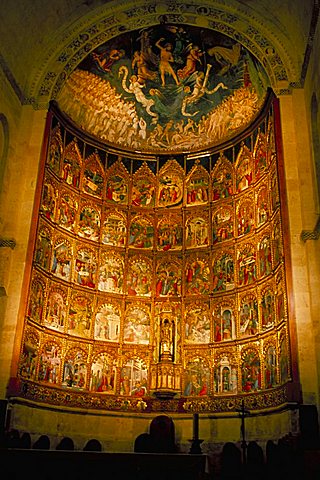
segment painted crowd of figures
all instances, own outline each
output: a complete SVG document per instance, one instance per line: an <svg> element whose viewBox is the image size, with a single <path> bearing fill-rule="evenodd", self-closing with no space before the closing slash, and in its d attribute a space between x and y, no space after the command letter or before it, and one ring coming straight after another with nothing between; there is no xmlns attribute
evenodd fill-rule
<svg viewBox="0 0 320 480"><path fill-rule="evenodd" d="M162 25L130 33L130 39L125 34L115 42L111 40L88 55L67 79L58 97L59 107L81 128L100 140L125 148L144 151L171 152L200 150L224 141L248 126L261 108L267 91L268 79L263 67L258 63L247 49L225 36L211 30L183 25Z"/></svg>

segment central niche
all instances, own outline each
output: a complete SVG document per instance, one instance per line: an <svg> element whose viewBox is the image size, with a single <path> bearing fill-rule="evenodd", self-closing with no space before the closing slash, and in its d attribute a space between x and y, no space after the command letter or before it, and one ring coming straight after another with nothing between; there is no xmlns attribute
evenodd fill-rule
<svg viewBox="0 0 320 480"><path fill-rule="evenodd" d="M247 394L260 395L259 405L264 406L264 392L286 384L290 376L288 325L282 230L273 120L273 105L271 101L265 115L247 137L220 151L190 156L143 156L117 153L113 150L89 143L73 131L58 111L53 110L42 190L19 376L22 382L32 382L34 388L23 390L35 400L45 397L48 402L65 401L51 394L50 387L66 391L74 404L98 408L157 408L156 397L172 398L171 410L178 411L201 399L203 409L228 408L226 403L213 404L216 398L225 399ZM138 406L136 397L144 399Z"/></svg>

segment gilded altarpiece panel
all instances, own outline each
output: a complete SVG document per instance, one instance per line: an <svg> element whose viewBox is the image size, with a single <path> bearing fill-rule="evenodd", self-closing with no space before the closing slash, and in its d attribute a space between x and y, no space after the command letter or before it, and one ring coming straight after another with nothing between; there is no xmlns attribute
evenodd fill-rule
<svg viewBox="0 0 320 480"><path fill-rule="evenodd" d="M71 134L63 118L51 129L39 203L39 214L35 237L18 376L21 381L33 385L19 393L29 398L79 407L134 411L163 409L163 394L169 411L223 411L239 407L242 398L256 396L259 409L272 400L276 406L286 397L286 386L291 379L289 319L284 241L278 171L273 128L273 110L271 106L264 119L248 136L229 144L226 149L199 153L193 157L184 153L174 156L121 153L100 145L97 149ZM54 386L55 396L49 393Z"/></svg>

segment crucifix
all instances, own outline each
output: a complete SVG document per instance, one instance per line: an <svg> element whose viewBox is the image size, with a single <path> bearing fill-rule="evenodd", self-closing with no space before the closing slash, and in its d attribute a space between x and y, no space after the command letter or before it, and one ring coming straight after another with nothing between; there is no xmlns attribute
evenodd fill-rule
<svg viewBox="0 0 320 480"><path fill-rule="evenodd" d="M239 413L241 420L241 433L242 439L241 446L243 453L243 465L245 465L247 459L246 454L246 450L247 446L245 436L245 417L250 413L249 411L245 409L244 400L242 400L241 405L241 409L237 410Z"/></svg>
<svg viewBox="0 0 320 480"><path fill-rule="evenodd" d="M189 453L194 454L202 454L201 445L203 441L202 439L199 439L199 414L194 412L193 417L193 439L189 441L191 441L191 448Z"/></svg>

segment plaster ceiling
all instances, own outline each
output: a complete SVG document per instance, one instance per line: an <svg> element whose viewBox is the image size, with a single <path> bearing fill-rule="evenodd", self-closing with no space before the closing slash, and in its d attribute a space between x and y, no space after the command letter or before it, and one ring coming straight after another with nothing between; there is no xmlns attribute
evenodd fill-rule
<svg viewBox="0 0 320 480"><path fill-rule="evenodd" d="M57 0L50 2L43 0L15 0L11 2L1 0L0 17L0 60L3 72L14 88L22 103L31 103L36 108L46 108L50 100L56 98L68 77L87 55L100 45L124 32L131 31L156 25L164 18L171 23L181 23L216 30L243 44L265 67L273 89L278 92L300 84L306 49L310 41L310 27L316 2L309 0L282 0L214 0L182 2L178 0L105 1L101 0Z"/></svg>

